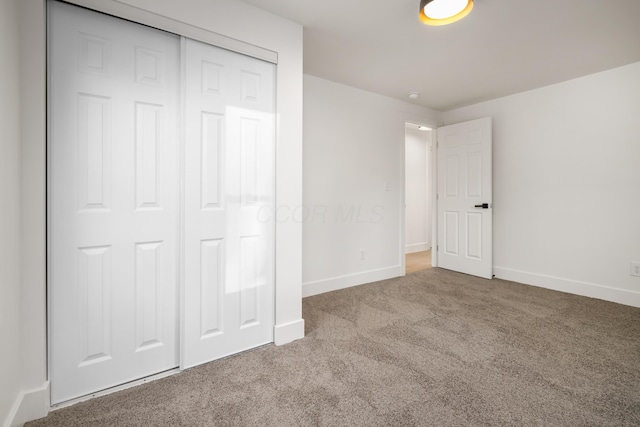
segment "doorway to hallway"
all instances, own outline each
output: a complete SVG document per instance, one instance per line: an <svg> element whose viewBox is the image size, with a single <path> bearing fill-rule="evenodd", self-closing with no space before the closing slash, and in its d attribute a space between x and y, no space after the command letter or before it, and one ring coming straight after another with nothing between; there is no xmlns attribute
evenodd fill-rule
<svg viewBox="0 0 640 427"><path fill-rule="evenodd" d="M405 127L405 238L404 249L406 274L432 267L431 251L432 245L432 213L434 205L431 199L432 195L431 163L432 131L428 127L406 122Z"/></svg>

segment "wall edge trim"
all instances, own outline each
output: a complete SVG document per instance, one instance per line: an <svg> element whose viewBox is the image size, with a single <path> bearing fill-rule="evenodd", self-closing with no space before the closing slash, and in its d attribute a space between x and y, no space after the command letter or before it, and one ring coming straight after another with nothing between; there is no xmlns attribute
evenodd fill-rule
<svg viewBox="0 0 640 427"><path fill-rule="evenodd" d="M274 326L274 344L278 346L287 344L296 340L304 338L305 329L304 328L305 324L303 319L297 319L297 320Z"/></svg>
<svg viewBox="0 0 640 427"><path fill-rule="evenodd" d="M46 381L42 386L28 391L22 391L17 398L11 411L5 423L5 427L13 427L22 426L27 422L48 416L50 405L50 382Z"/></svg>
<svg viewBox="0 0 640 427"><path fill-rule="evenodd" d="M423 243L410 244L406 245L405 249L405 253L407 254L411 253L427 251L427 250L431 249L431 245L427 242L423 242Z"/></svg>
<svg viewBox="0 0 640 427"><path fill-rule="evenodd" d="M401 265L346 275L312 282L303 283L303 298L342 289L383 280L399 277L405 275L405 271L403 267Z"/></svg>
<svg viewBox="0 0 640 427"><path fill-rule="evenodd" d="M496 278L512 281L524 284L558 291L607 301L629 306L640 308L640 292L573 280L507 268L494 266L493 270Z"/></svg>

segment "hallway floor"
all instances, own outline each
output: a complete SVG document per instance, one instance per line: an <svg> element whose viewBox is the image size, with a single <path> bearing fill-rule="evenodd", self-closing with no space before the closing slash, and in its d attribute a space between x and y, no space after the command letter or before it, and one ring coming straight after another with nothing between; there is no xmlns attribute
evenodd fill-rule
<svg viewBox="0 0 640 427"><path fill-rule="evenodd" d="M419 271L428 269L432 267L431 262L431 249L426 251L418 252L406 254L406 274L413 273Z"/></svg>

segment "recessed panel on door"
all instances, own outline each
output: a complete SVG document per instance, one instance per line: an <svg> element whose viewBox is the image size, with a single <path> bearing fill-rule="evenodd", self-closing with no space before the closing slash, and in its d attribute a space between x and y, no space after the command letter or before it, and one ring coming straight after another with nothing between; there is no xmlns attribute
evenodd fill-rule
<svg viewBox="0 0 640 427"><path fill-rule="evenodd" d="M224 333L224 324L222 318L224 298L224 282L223 278L224 268L224 241L221 239L201 240L200 267L201 267L200 284L200 339L207 339Z"/></svg>
<svg viewBox="0 0 640 427"><path fill-rule="evenodd" d="M111 98L108 97L78 93L77 96L78 114L76 123L78 131L77 138L77 150L78 156L76 169L77 173L78 209L109 209L111 204L111 175L112 171L111 156L112 143L111 132Z"/></svg>
<svg viewBox="0 0 640 427"><path fill-rule="evenodd" d="M78 350L79 358L77 366L81 367L106 361L112 359L112 344L113 338L111 325L112 319L111 301L112 289L111 271L112 267L110 246L100 246L102 247L78 248L78 297L79 331Z"/></svg>
<svg viewBox="0 0 640 427"><path fill-rule="evenodd" d="M154 242L137 243L135 257L135 283L136 293L135 297L136 305L135 311L136 351L144 351L164 345L163 330L163 296L161 270L163 259L163 241Z"/></svg>
<svg viewBox="0 0 640 427"><path fill-rule="evenodd" d="M201 135L201 180L200 184L202 197L202 208L206 209L211 208L221 208L221 187L223 183L221 178L222 168L222 141L224 122L224 115L207 112L201 112L201 124L202 128Z"/></svg>
<svg viewBox="0 0 640 427"><path fill-rule="evenodd" d="M163 105L135 102L135 172L136 178L135 187L136 209L160 208L159 193L159 183L162 170L161 166L163 142L161 137L163 120Z"/></svg>

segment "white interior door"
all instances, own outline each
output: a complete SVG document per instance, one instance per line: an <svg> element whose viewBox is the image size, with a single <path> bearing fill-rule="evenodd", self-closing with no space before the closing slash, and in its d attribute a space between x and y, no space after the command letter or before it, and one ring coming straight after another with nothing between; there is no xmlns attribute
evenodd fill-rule
<svg viewBox="0 0 640 427"><path fill-rule="evenodd" d="M486 278L492 278L492 122L490 117L442 127L437 129L437 146L438 230L438 251L437 262L440 267Z"/></svg>
<svg viewBox="0 0 640 427"><path fill-rule="evenodd" d="M185 368L251 348L273 341L274 271L275 251L273 207L275 199L274 93L275 65L192 40L185 40L184 59L186 108L184 222L184 287L181 367Z"/></svg>
<svg viewBox="0 0 640 427"><path fill-rule="evenodd" d="M50 39L50 75L49 208L50 353L52 404L60 402L176 367L178 363L177 326L179 192L179 139L176 133L179 98L179 37L58 2L51 2Z"/></svg>

